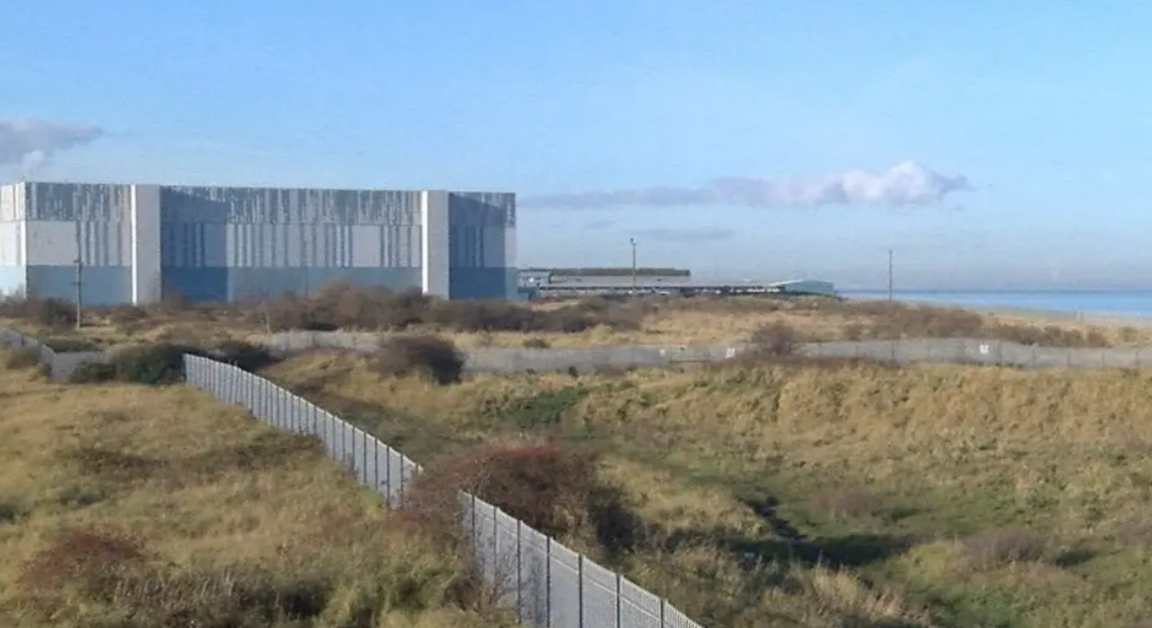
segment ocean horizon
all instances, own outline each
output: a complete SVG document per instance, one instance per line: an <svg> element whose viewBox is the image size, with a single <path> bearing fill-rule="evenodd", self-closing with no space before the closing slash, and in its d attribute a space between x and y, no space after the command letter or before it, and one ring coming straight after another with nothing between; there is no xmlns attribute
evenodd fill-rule
<svg viewBox="0 0 1152 628"><path fill-rule="evenodd" d="M1080 315L1135 317L1152 317L1152 289L1123 290L1119 289L1075 289L961 290L940 289L936 290L893 290L895 300L934 303L964 306L993 311L998 308ZM885 298L888 294L886 290L840 291L845 298Z"/></svg>

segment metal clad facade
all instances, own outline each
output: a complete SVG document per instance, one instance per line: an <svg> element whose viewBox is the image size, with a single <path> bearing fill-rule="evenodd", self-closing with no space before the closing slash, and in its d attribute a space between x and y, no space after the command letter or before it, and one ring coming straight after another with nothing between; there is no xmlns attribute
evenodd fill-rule
<svg viewBox="0 0 1152 628"><path fill-rule="evenodd" d="M24 202L26 185L22 184L0 186L0 294L8 295L21 293L25 287L27 276L25 269L24 224Z"/></svg>
<svg viewBox="0 0 1152 628"><path fill-rule="evenodd" d="M465 193L449 193L449 240L450 292L451 298L515 297L518 290L518 278L515 266L516 224L515 195L508 193Z"/></svg>
<svg viewBox="0 0 1152 628"><path fill-rule="evenodd" d="M196 301L224 301L276 295L288 291L303 293L333 279L395 289L418 288L430 293L456 297L502 297L515 292L515 200L512 194L377 190L342 190L39 183L23 183L0 187L0 291L13 292L20 285L36 296L72 299L75 291L76 259L82 263L82 297L89 303L148 302L165 293L179 293Z"/></svg>

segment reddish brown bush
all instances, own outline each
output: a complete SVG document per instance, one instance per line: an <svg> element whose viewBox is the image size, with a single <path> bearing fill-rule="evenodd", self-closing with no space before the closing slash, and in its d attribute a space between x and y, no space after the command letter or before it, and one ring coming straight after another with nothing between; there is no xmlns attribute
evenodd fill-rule
<svg viewBox="0 0 1152 628"><path fill-rule="evenodd" d="M451 540L460 540L467 529L459 524L465 519L457 495L463 490L499 507L510 515L541 532L553 536L561 536L591 533L610 551L633 545L640 536L642 524L631 512L621 494L598 481L598 455L592 452L565 449L554 444L529 446L486 448L466 453L425 470L417 480L404 507L404 518L424 531Z"/></svg>

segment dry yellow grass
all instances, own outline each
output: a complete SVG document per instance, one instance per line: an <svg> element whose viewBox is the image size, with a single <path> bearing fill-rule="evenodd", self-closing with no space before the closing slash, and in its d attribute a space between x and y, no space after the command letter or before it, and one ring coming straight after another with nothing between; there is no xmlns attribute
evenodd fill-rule
<svg viewBox="0 0 1152 628"><path fill-rule="evenodd" d="M362 357L320 354L300 357L273 368L272 375L347 413L425 461L457 447L492 440L549 438L600 449L606 458L602 475L625 490L639 516L689 540L674 548L644 548L615 564L631 577L668 597L696 618L720 621L717 625L799 625L1144 626L1152 616L1148 565L1152 559L1152 402L1152 373L1120 370L1030 371L952 366L889 368L878 365L729 366L688 371L649 370L621 374L474 376L455 386L440 387L415 379L382 379L370 373ZM775 565L751 576L733 556L752 551ZM805 563L814 547L829 563L819 569ZM745 611L729 612L737 600Z"/></svg>
<svg viewBox="0 0 1152 628"><path fill-rule="evenodd" d="M27 371L0 370L0 625L7 626L261 626L500 626L496 619L463 610L454 600L465 562L390 524L376 496L325 458L320 446L307 439L280 434L188 387L160 389L133 386L67 387L52 384ZM141 563L116 559L117 535L130 537L148 557Z"/></svg>

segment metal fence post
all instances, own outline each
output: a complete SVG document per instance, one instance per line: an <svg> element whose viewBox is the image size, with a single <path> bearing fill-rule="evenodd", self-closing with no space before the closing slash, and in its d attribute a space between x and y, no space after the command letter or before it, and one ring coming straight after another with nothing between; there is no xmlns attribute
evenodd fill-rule
<svg viewBox="0 0 1152 628"><path fill-rule="evenodd" d="M361 458L361 470L358 475L358 479L362 475L364 485L368 483L370 479L367 474L368 446L368 436L367 432L363 432Z"/></svg>
<svg viewBox="0 0 1152 628"><path fill-rule="evenodd" d="M372 439L372 455L374 459L372 481L374 490L379 491L380 485L380 459L379 455L380 449L380 443L374 436Z"/></svg>
<svg viewBox="0 0 1152 628"><path fill-rule="evenodd" d="M516 585L517 623L523 623L522 585L523 581L522 572L522 537L521 533L522 521L516 518Z"/></svg>
<svg viewBox="0 0 1152 628"><path fill-rule="evenodd" d="M618 571L615 575L615 591L616 595L615 602L615 613L616 617L615 624L616 628L623 628L622 607L622 578Z"/></svg>
<svg viewBox="0 0 1152 628"><path fill-rule="evenodd" d="M405 499L405 474L407 465L405 463L406 458L401 455L399 466L400 471L399 478L398 500L400 505L403 506ZM473 532L475 529L474 523L475 511L475 502L473 502ZM472 499L476 499L474 495Z"/></svg>
<svg viewBox="0 0 1152 628"><path fill-rule="evenodd" d="M386 483L385 501L388 508L392 508L392 489L391 466L392 450L389 446L385 446L385 485Z"/></svg>
<svg viewBox="0 0 1152 628"><path fill-rule="evenodd" d="M546 616L545 627L552 628L552 607L551 602L552 580L552 560L551 551L552 539L550 536L546 538L546 553L545 588L545 606Z"/></svg>
<svg viewBox="0 0 1152 628"><path fill-rule="evenodd" d="M666 616L666 606L667 602L665 598L661 597L660 599L659 616L659 620L661 628L667 627Z"/></svg>
<svg viewBox="0 0 1152 628"><path fill-rule="evenodd" d="M476 538L476 506L477 498L475 494L470 494L470 519L469 532L474 543ZM400 468L404 468L402 464Z"/></svg>
<svg viewBox="0 0 1152 628"><path fill-rule="evenodd" d="M499 536L498 531L498 508L493 504L492 509L493 526L492 527L493 537L492 546L493 568L493 582L498 587L497 592L497 601L499 602L500 593L503 588L500 583L502 575L500 572L503 566L503 562L500 558L499 544L498 540Z"/></svg>
<svg viewBox="0 0 1152 628"><path fill-rule="evenodd" d="M584 628L584 587L583 568L584 558L583 554L578 554L577 567L578 589L578 627Z"/></svg>

